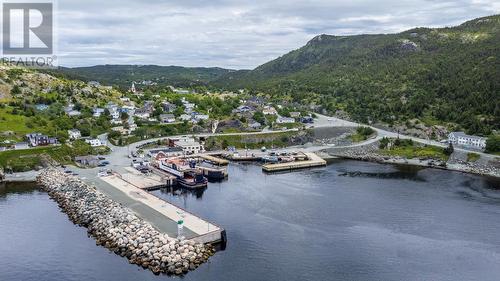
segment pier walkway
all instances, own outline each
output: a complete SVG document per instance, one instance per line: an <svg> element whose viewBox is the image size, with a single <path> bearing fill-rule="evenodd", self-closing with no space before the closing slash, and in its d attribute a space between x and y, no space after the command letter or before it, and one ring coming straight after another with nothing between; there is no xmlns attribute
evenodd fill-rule
<svg viewBox="0 0 500 281"><path fill-rule="evenodd" d="M206 221L191 213L165 201L127 182L117 175L106 176L100 179L120 191L135 202L134 205L139 204L154 210L154 213L142 214L142 216L160 230L172 237L177 237L177 221L182 220L184 221L183 235L188 239L191 239L201 243L209 243L220 242L223 238L223 229L207 221Z"/></svg>
<svg viewBox="0 0 500 281"><path fill-rule="evenodd" d="M297 169L310 168L315 167L326 166L327 162L323 159L314 153L304 153L308 160L301 161L297 161L284 163L272 164L264 164L261 168L266 172L274 172L290 170Z"/></svg>

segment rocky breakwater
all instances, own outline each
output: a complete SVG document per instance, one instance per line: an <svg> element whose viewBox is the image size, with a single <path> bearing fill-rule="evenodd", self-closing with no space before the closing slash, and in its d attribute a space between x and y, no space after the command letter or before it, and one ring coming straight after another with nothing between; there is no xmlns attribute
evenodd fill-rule
<svg viewBox="0 0 500 281"><path fill-rule="evenodd" d="M195 269L201 264L207 261L209 257L215 253L214 248L208 245L198 244L190 240L180 240L159 232L148 223L138 217L129 209L112 200L102 193L73 176L65 174L52 167L41 172L37 179L42 189L46 191L61 207L75 224L86 227L89 235L95 239L97 245L101 245L123 257L127 257L130 263L136 264L157 274L163 273L180 275Z"/></svg>

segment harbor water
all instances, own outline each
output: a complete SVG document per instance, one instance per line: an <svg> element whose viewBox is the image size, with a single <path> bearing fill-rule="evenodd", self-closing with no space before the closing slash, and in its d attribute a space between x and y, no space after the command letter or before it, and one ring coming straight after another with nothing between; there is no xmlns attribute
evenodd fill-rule
<svg viewBox="0 0 500 281"><path fill-rule="evenodd" d="M251 164L230 164L228 180L217 183L209 183L207 190L192 192L168 189L153 191L154 194L225 228L228 236L227 246L199 268L183 277L184 280L498 280L500 272L500 184L498 180L455 172L352 161L336 161L327 167L276 174L264 174L259 166ZM95 241L87 236L86 229L73 225L48 196L29 184L0 185L0 280L167 280L180 278L162 275L157 276L134 265L104 248L95 245Z"/></svg>

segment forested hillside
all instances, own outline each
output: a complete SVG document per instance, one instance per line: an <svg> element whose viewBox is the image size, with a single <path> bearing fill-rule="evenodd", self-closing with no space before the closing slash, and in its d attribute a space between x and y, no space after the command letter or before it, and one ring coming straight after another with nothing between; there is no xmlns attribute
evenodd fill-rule
<svg viewBox="0 0 500 281"><path fill-rule="evenodd" d="M455 129L464 129L473 134L489 134L493 129L500 130L500 16L496 15L469 21L457 27L445 28L417 28L397 34L345 36L319 35L302 47L251 71L232 72L218 79L216 85L230 89L247 88L271 94L274 98L315 105L318 109L333 113L341 110L348 113L353 119L365 122L375 122L380 121L391 124L417 118L428 124L446 123Z"/></svg>
<svg viewBox="0 0 500 281"><path fill-rule="evenodd" d="M107 85L116 85L124 88L129 87L133 81L139 82L144 80L151 81L163 86L170 85L184 87L195 85L205 85L209 82L223 75L231 72L231 70L219 68L205 68L201 67L191 68L175 66L139 65L99 65L99 66L68 68L61 68L56 72L61 73L70 78L88 81L95 80Z"/></svg>

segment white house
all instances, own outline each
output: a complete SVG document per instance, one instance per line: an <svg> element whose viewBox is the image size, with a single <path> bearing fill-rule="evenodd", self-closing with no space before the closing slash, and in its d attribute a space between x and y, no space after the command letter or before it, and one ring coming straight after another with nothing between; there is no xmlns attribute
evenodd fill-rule
<svg viewBox="0 0 500 281"><path fill-rule="evenodd" d="M448 136L448 141L453 144L458 145L466 146L475 148L484 149L486 146L486 138L477 136L469 135L468 135L463 132L451 132Z"/></svg>
<svg viewBox="0 0 500 281"><path fill-rule="evenodd" d="M279 124L284 124L295 123L295 119L294 118L284 117L280 117L278 118L277 118L276 122Z"/></svg>
<svg viewBox="0 0 500 281"><path fill-rule="evenodd" d="M14 147L15 150L27 149L29 148L29 144L26 142L19 142L15 144Z"/></svg>
<svg viewBox="0 0 500 281"><path fill-rule="evenodd" d="M189 113L193 112L194 108L195 108L195 104L191 103L184 103L185 111L185 113Z"/></svg>
<svg viewBox="0 0 500 281"><path fill-rule="evenodd" d="M81 138L81 132L77 129L70 129L72 130L68 130L68 135L70 140L76 140L80 138Z"/></svg>
<svg viewBox="0 0 500 281"><path fill-rule="evenodd" d="M161 123L174 123L176 121L175 116L174 114L162 114L159 116Z"/></svg>
<svg viewBox="0 0 500 281"><path fill-rule="evenodd" d="M183 152L186 154L196 154L204 151L204 147L198 142L193 139L180 139L182 140L175 141L175 146L178 147L182 148Z"/></svg>
<svg viewBox="0 0 500 281"><path fill-rule="evenodd" d="M101 108L93 108L93 117L100 117L105 111L105 109Z"/></svg>
<svg viewBox="0 0 500 281"><path fill-rule="evenodd" d="M100 141L102 140L96 139L86 139L85 142L89 144L93 147L103 146L104 144Z"/></svg>
<svg viewBox="0 0 500 281"><path fill-rule="evenodd" d="M197 114L199 113L195 114L193 112L193 119L196 121L204 120L208 120L209 119L209 115L201 114Z"/></svg>
<svg viewBox="0 0 500 281"><path fill-rule="evenodd" d="M264 106L263 110L262 111L263 114L266 115L277 115L277 112L275 108L271 106Z"/></svg>
<svg viewBox="0 0 500 281"><path fill-rule="evenodd" d="M187 114L183 114L181 115L180 115L179 119L183 121L187 121L191 120L191 118L192 116Z"/></svg>

